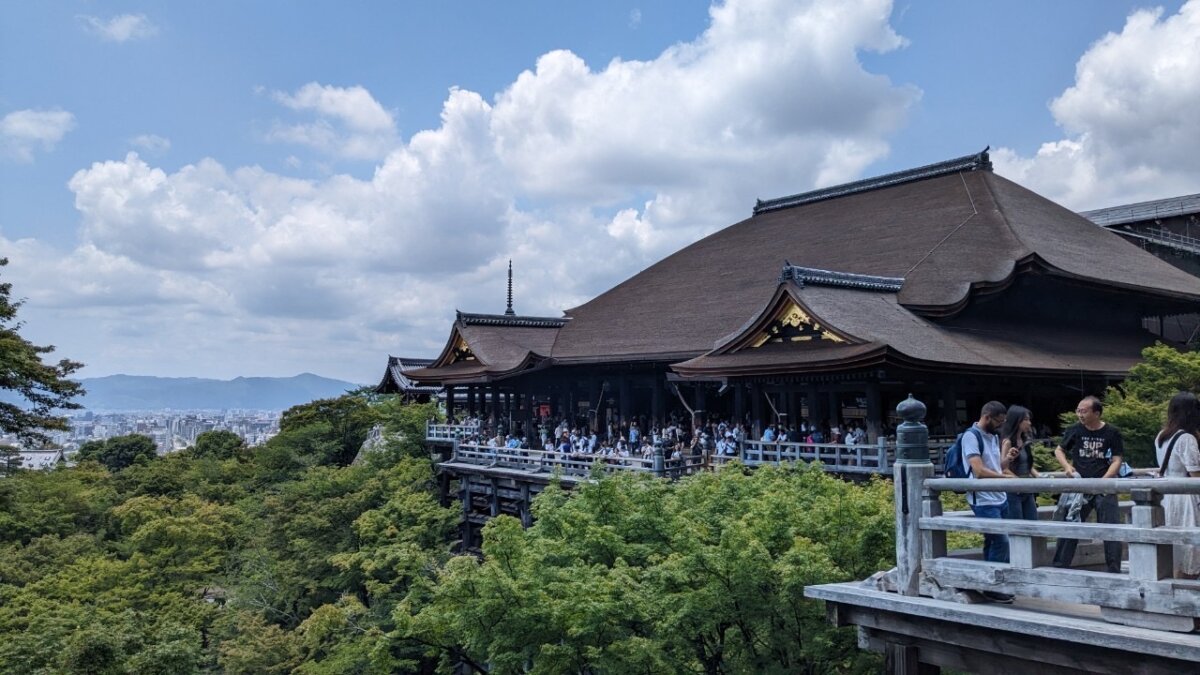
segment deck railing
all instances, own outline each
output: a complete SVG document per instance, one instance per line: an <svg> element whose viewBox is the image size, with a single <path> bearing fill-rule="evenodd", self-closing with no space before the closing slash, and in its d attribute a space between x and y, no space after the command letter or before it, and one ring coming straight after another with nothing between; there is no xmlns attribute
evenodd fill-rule
<svg viewBox="0 0 1200 675"><path fill-rule="evenodd" d="M980 481L944 479L926 479L919 521L922 585L928 588L992 591L1065 603L1099 605L1105 618L1115 622L1191 632L1200 613L1200 582L1174 579L1174 545L1200 546L1200 528L1165 527L1162 497L1171 494L1200 495L1200 480L1181 478L1079 479L995 479L983 481L989 491L1020 493L1077 493L1103 495L1130 494L1134 503L1128 523L1113 524L1077 522L988 519L942 514L941 493L981 488ZM1053 567L1050 540L1063 538L1120 542L1128 546L1127 574ZM1008 536L1011 562L1001 563L947 557L946 534L952 531Z"/></svg>
<svg viewBox="0 0 1200 675"><path fill-rule="evenodd" d="M443 424L427 422L426 429L426 441L433 442L440 442L444 443L462 439L478 434L480 430L480 424Z"/></svg>
<svg viewBox="0 0 1200 675"><path fill-rule="evenodd" d="M605 474L625 472L645 472L672 478L697 472L705 468L703 457L690 455L677 459L664 458L660 469L655 470L655 460L641 457L624 457L593 455L513 448L499 448L478 444L457 443L451 461L484 466L514 469L535 473L540 472L552 473L557 472L567 476L584 477L592 475L593 470L598 469Z"/></svg>
<svg viewBox="0 0 1200 675"><path fill-rule="evenodd" d="M923 405L911 398L897 408L906 421L899 428L899 457L894 468L896 520L896 568L879 578L881 586L905 595L969 602L979 597L970 593L988 591L1069 604L1098 606L1107 621L1147 628L1191 632L1200 617L1200 582L1174 578L1174 545L1200 545L1200 528L1166 527L1162 498L1171 494L1200 495L1200 479L1140 477L1103 479L1055 478L950 479L934 477L934 467L927 457ZM946 492L968 492L975 489L989 492L1104 495L1129 495L1133 502L1128 521L1115 524L974 517L970 512L943 514L942 495ZM1054 566L1052 539L1097 540L1125 544L1129 550L1124 572L1112 572ZM1008 537L1009 562L998 562L966 558L947 551L947 532L965 532Z"/></svg>
<svg viewBox="0 0 1200 675"><path fill-rule="evenodd" d="M873 474L890 475L895 457L895 445L882 441L874 445L825 444L747 441L736 454L684 454L683 458L674 460L665 457L662 475L672 477L693 473L702 469L719 469L736 460L747 466L779 465L800 462L818 462L827 472L868 475ZM564 475L590 475L592 466L598 462L605 473L624 471L653 471L653 459L639 456L622 457L525 449L495 448L482 444L465 443L457 439L449 439L456 442L455 461L532 471L544 470L548 467L562 469ZM942 453L953 441L945 440L934 447Z"/></svg>

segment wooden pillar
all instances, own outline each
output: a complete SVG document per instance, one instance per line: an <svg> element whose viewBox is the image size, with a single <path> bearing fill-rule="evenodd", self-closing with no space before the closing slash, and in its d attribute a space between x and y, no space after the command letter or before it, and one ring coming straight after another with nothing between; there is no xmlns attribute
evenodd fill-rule
<svg viewBox="0 0 1200 675"><path fill-rule="evenodd" d="M453 419L455 414L455 387L451 386L448 386L444 388L446 395L446 408L448 421Z"/></svg>
<svg viewBox="0 0 1200 675"><path fill-rule="evenodd" d="M945 436L955 436L958 432L957 405L957 395L953 386L949 384L945 384L942 390L942 402L941 400L943 432Z"/></svg>
<svg viewBox="0 0 1200 675"><path fill-rule="evenodd" d="M875 444L880 437L883 429L882 408L882 403L879 382L872 381L867 383L865 387L866 409L866 429L868 441Z"/></svg>
<svg viewBox="0 0 1200 675"><path fill-rule="evenodd" d="M831 427L841 425L841 402L840 393L836 391L829 391L827 395L828 403L828 407L827 416Z"/></svg>
<svg viewBox="0 0 1200 675"><path fill-rule="evenodd" d="M476 417L477 413L476 404L476 391L477 387L474 385L467 385L467 413L469 417Z"/></svg>
<svg viewBox="0 0 1200 675"><path fill-rule="evenodd" d="M629 376L621 375L618 386L619 408L619 424L629 424L630 420L632 401L632 390Z"/></svg>
<svg viewBox="0 0 1200 675"><path fill-rule="evenodd" d="M700 424L702 420L707 414L707 387L706 383L700 382L695 383L694 400L695 402L693 408L698 414L697 418L693 420L693 424Z"/></svg>
<svg viewBox="0 0 1200 675"><path fill-rule="evenodd" d="M733 391L733 408L735 423L740 424L744 422L745 412L745 387L740 383L732 383Z"/></svg>
<svg viewBox="0 0 1200 675"><path fill-rule="evenodd" d="M752 436L756 440L762 437L763 430L765 426L763 423L763 393L761 385L757 382L750 385L752 418L751 425Z"/></svg>
<svg viewBox="0 0 1200 675"><path fill-rule="evenodd" d="M463 553L472 546L472 527L470 518L472 505L471 484L470 477L464 475L459 478L462 510L461 536L462 544Z"/></svg>
<svg viewBox="0 0 1200 675"><path fill-rule="evenodd" d="M918 525L924 506L923 500L924 480L934 476L934 468L929 458L928 431L922 421L926 413L925 405L910 398L897 405L897 412L903 420L897 432L897 458L893 469L894 485L894 502L896 513L896 586L899 594L918 597L922 555L921 531Z"/></svg>
<svg viewBox="0 0 1200 675"><path fill-rule="evenodd" d="M500 404L499 397L499 386L493 383L490 387L490 401L489 418L493 434L496 430Z"/></svg>
<svg viewBox="0 0 1200 675"><path fill-rule="evenodd" d="M651 388L652 392L652 408L651 415L652 419L651 426L657 425L661 428L664 417L664 384L655 376L652 380ZM648 434L649 429L646 430Z"/></svg>

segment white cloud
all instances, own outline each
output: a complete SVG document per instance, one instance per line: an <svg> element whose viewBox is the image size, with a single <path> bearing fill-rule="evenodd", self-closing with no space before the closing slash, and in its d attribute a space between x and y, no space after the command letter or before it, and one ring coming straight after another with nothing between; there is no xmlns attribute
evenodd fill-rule
<svg viewBox="0 0 1200 675"><path fill-rule="evenodd" d="M1132 12L1120 33L1109 33L1092 45L1077 62L1075 82L1051 103L1049 108L1067 137L1043 144L1033 157L1025 157L1010 149L999 149L995 155L998 171L1066 205L1080 210L1196 192L1200 182L1200 113L1200 0L1190 0L1175 15L1165 16L1161 8Z"/></svg>
<svg viewBox="0 0 1200 675"><path fill-rule="evenodd" d="M69 112L61 110L40 110L26 109L9 113L0 120L0 145L7 156L21 162L33 161L35 150L39 148L49 152L76 125L74 116Z"/></svg>
<svg viewBox="0 0 1200 675"><path fill-rule="evenodd" d="M143 14L126 14L112 17L106 20L94 16L82 15L78 17L88 31L107 41L122 43L132 40L148 38L158 33L158 27L154 24Z"/></svg>
<svg viewBox="0 0 1200 675"><path fill-rule="evenodd" d="M319 118L315 122L295 124L275 123L267 135L268 140L305 145L331 155L354 159L379 159L395 148L398 142L393 116L361 85L343 88L311 82L292 93L276 92L272 95L278 102L295 111L315 113Z"/></svg>
<svg viewBox="0 0 1200 675"><path fill-rule="evenodd" d="M441 346L452 310L502 311L506 260L514 259L517 311L558 315L680 246L747 216L756 197L774 197L853 178L888 151L887 137L899 127L920 92L864 70L858 52L899 48L904 42L888 25L889 2L732 0L711 9L711 27L692 42L675 45L648 62L615 60L597 69L567 50L547 53L489 101L476 92L452 88L444 102L439 126L399 139L393 116L365 88L309 84L274 99L314 122L276 126L271 135L341 157L382 155L369 179L337 174L313 181L290 178L256 167L228 168L209 158L168 172L134 153L82 169L68 183L82 218L81 247L71 255L25 247L14 253L13 273L34 268L43 257L81 261L86 254L103 262L91 286L67 275L56 284L50 263L37 281L53 288L55 308L119 301L130 283L127 320L147 335L162 335L187 361L148 364L148 349L130 347L100 355L108 369L230 375L270 366L276 372L374 373L384 353L435 353ZM81 336L69 355L85 361L107 341L103 327L63 332ZM232 343L251 356L242 362L228 356Z"/></svg>
<svg viewBox="0 0 1200 675"><path fill-rule="evenodd" d="M130 140L130 144L150 154L159 155L169 151L171 144L169 139L153 134L142 134L135 137Z"/></svg>
<svg viewBox="0 0 1200 675"><path fill-rule="evenodd" d="M640 9L636 8L631 10L628 16L628 24L630 28L636 28L640 26L642 19L642 14Z"/></svg>

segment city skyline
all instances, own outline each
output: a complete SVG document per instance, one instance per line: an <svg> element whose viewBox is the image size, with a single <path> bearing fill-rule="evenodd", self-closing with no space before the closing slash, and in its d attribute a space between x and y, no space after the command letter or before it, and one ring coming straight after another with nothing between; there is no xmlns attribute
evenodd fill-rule
<svg viewBox="0 0 1200 675"><path fill-rule="evenodd" d="M441 349L450 311L502 312L507 260L514 260L517 312L556 316L685 244L748 216L755 199L773 197L974 152L991 143L997 172L1077 210L1200 191L1200 123L1190 111L1200 102L1200 3L1064 2L1047 6L940 2L804 3L732 0L713 6L696 2L561 7L536 3L498 8L306 5L302 14L271 3L127 4L117 10L87 2L3 6L0 16L0 181L0 246L30 340L87 364L83 378L119 373L220 378L312 372L355 382L375 382L387 355L433 356Z"/></svg>

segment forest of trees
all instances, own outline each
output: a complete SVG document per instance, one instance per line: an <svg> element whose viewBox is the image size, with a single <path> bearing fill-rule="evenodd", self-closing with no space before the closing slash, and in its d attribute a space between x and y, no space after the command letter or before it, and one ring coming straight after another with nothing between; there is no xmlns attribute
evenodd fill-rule
<svg viewBox="0 0 1200 675"><path fill-rule="evenodd" d="M449 672L458 665L477 672L600 673L872 672L879 662L855 649L854 633L828 627L821 604L802 599L806 584L855 579L891 565L893 517L888 484L851 485L809 469L728 470L671 483L642 476L609 477L568 493L554 486L535 501L536 526L524 532L514 518L498 517L484 529L483 557L453 554L460 509L439 506L432 463L419 441L435 408L349 395L299 406L284 415L281 433L264 446L248 449L224 431L206 434L189 450L157 458L138 437L122 437L88 447L77 465L48 472L21 472L0 480L0 673L356 673ZM384 423L392 440L355 461L359 448L374 423Z"/></svg>

